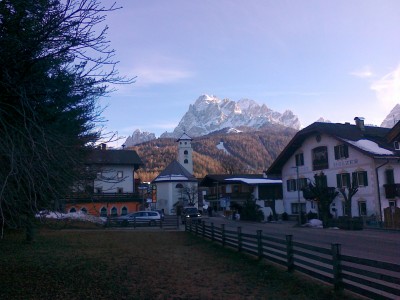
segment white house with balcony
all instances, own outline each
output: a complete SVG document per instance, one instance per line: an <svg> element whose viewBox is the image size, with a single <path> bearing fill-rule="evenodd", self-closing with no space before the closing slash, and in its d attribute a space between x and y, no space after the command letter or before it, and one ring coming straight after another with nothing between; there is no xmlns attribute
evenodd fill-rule
<svg viewBox="0 0 400 300"><path fill-rule="evenodd" d="M374 217L381 222L384 218L384 209L390 207L398 207L400 203L400 184L400 122L392 128L387 128L364 125L364 119L356 117L355 125L347 124L315 122L297 133L268 169L267 175L281 175L283 186L283 199L285 211L290 215L297 215L301 212L317 212L316 202L304 200L302 188L310 182L314 182L314 176L323 174L328 187L341 188L346 188L353 184L358 185L358 192L352 197L351 210L352 216ZM344 215L344 199L340 192L331 205L331 214L335 217Z"/></svg>

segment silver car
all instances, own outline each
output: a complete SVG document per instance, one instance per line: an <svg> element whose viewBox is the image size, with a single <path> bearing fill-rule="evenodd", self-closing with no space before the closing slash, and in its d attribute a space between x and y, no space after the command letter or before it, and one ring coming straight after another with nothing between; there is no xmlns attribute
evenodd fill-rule
<svg viewBox="0 0 400 300"><path fill-rule="evenodd" d="M156 211L138 211L122 216L118 217L114 219L119 225L125 226L137 224L147 224L150 226L156 225L156 223L161 221L161 215Z"/></svg>

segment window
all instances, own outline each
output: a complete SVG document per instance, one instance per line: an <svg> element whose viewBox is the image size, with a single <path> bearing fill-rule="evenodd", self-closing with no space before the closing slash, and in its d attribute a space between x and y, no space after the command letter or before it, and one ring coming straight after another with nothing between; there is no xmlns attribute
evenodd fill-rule
<svg viewBox="0 0 400 300"><path fill-rule="evenodd" d="M367 209L366 202L364 201L360 201L358 202L359 216L366 216L367 214Z"/></svg>
<svg viewBox="0 0 400 300"><path fill-rule="evenodd" d="M290 179L288 180L287 181L287 190L288 192L295 191L297 190L296 179Z"/></svg>
<svg viewBox="0 0 400 300"><path fill-rule="evenodd" d="M386 185L387 184L393 184L395 183L394 176L394 170L392 169L389 169L385 170Z"/></svg>
<svg viewBox="0 0 400 300"><path fill-rule="evenodd" d="M102 193L102 187L97 187L96 189L95 187L95 192L99 194L100 193Z"/></svg>
<svg viewBox="0 0 400 300"><path fill-rule="evenodd" d="M123 171L118 171L117 173L117 177L118 179L122 179L123 177Z"/></svg>
<svg viewBox="0 0 400 300"><path fill-rule="evenodd" d="M336 160L340 159L347 158L349 157L348 150L348 146L344 144L342 144L334 147L334 151L335 157Z"/></svg>
<svg viewBox="0 0 400 300"><path fill-rule="evenodd" d="M360 186L360 187L364 186L368 186L368 179L367 172L365 171L358 171L360 172L356 172L352 173L352 178L353 182L356 186Z"/></svg>
<svg viewBox="0 0 400 300"><path fill-rule="evenodd" d="M71 213L75 213L76 211L76 209L74 208L72 208L68 211Z"/></svg>
<svg viewBox="0 0 400 300"><path fill-rule="evenodd" d="M307 178L299 178L298 181L298 186L299 190L301 190L305 187L307 186Z"/></svg>
<svg viewBox="0 0 400 300"><path fill-rule="evenodd" d="M395 141L394 144L395 151L396 150L400 150L400 145L399 141Z"/></svg>
<svg viewBox="0 0 400 300"><path fill-rule="evenodd" d="M340 188L345 188L345 187L349 188L350 186L350 175L351 174L347 173L336 174L337 182L337 187Z"/></svg>
<svg viewBox="0 0 400 300"><path fill-rule="evenodd" d="M326 146L322 146L320 147L314 148L312 151L313 166L313 170L317 170L328 169L328 151Z"/></svg>
<svg viewBox="0 0 400 300"><path fill-rule="evenodd" d="M104 207L102 207L100 211L100 216L103 217L107 217L107 209Z"/></svg>
<svg viewBox="0 0 400 300"><path fill-rule="evenodd" d="M240 191L239 185L233 185L233 193L239 193Z"/></svg>
<svg viewBox="0 0 400 300"><path fill-rule="evenodd" d="M305 203L293 203L292 202L291 207L292 214L299 214L301 212L305 212L306 210L306 205ZM300 206L298 205L300 204ZM300 207L300 211L299 208Z"/></svg>
<svg viewBox="0 0 400 300"><path fill-rule="evenodd" d="M188 151L186 149L184 152L184 155L188 155Z"/></svg>
<svg viewBox="0 0 400 300"><path fill-rule="evenodd" d="M184 162L184 164L188 164L188 159L185 159Z"/></svg>
<svg viewBox="0 0 400 300"><path fill-rule="evenodd" d="M89 212L87 210L84 206L82 209L81 207L81 211L86 214Z"/></svg>
<svg viewBox="0 0 400 300"><path fill-rule="evenodd" d="M110 213L111 211L111 216L113 217L117 216L117 208L116 207L112 207Z"/></svg>
<svg viewBox="0 0 400 300"><path fill-rule="evenodd" d="M304 164L304 158L303 153L300 153L295 155L296 166L303 166Z"/></svg>
<svg viewBox="0 0 400 300"><path fill-rule="evenodd" d="M127 207L123 206L125 207L122 207L121 211L121 215L125 215L129 212L128 211Z"/></svg>
<svg viewBox="0 0 400 300"><path fill-rule="evenodd" d="M117 191L118 194L122 194L123 192L123 188L122 187L118 187L117 190Z"/></svg>
<svg viewBox="0 0 400 300"><path fill-rule="evenodd" d="M174 188L183 188L183 185L180 183L176 184L176 187Z"/></svg>

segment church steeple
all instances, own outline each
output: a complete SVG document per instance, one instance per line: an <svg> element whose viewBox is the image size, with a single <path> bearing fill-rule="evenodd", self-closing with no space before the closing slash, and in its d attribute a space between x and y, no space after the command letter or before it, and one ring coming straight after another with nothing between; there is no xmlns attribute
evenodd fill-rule
<svg viewBox="0 0 400 300"><path fill-rule="evenodd" d="M185 133L183 133L181 137L177 140L178 144L178 162L191 174L193 174L193 169L192 150L191 143L192 139Z"/></svg>

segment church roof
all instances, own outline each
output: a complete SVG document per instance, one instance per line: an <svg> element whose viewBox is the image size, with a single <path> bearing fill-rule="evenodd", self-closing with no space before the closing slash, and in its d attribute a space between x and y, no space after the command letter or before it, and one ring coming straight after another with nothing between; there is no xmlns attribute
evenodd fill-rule
<svg viewBox="0 0 400 300"><path fill-rule="evenodd" d="M189 172L176 160L173 160L152 182L152 183L163 182L180 182L184 181L191 182L197 182L197 179Z"/></svg>
<svg viewBox="0 0 400 300"><path fill-rule="evenodd" d="M177 139L177 141L184 140L192 140L192 138L185 133L183 133L180 138Z"/></svg>

